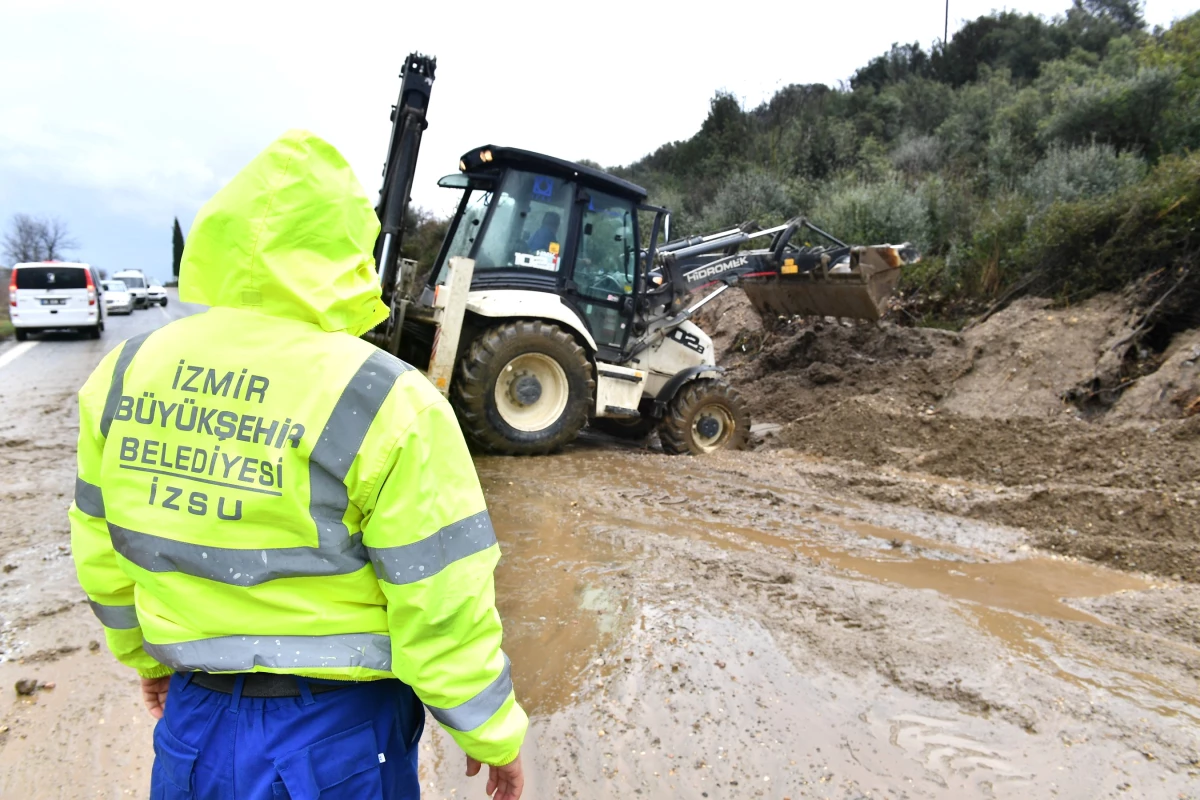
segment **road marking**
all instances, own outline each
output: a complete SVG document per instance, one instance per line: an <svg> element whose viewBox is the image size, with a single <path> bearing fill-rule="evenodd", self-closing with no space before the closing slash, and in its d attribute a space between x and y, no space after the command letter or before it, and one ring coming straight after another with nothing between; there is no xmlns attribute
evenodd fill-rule
<svg viewBox="0 0 1200 800"><path fill-rule="evenodd" d="M159 309L165 319L171 321L172 319L164 306L159 306Z"/></svg>
<svg viewBox="0 0 1200 800"><path fill-rule="evenodd" d="M40 343L40 341L27 341L18 344L0 356L0 369L18 358Z"/></svg>

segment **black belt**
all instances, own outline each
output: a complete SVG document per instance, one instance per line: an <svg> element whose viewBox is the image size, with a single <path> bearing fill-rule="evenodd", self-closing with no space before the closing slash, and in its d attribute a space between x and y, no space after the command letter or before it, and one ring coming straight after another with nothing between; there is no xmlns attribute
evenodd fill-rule
<svg viewBox="0 0 1200 800"><path fill-rule="evenodd" d="M207 689L229 695L234 694L237 679L244 678L241 694L246 697L274 698L283 697L301 697L302 693L299 686L299 681L304 681L312 694L318 694L356 685L353 681L334 683L315 682L294 675L267 673L213 674L195 671L191 676L190 682Z"/></svg>

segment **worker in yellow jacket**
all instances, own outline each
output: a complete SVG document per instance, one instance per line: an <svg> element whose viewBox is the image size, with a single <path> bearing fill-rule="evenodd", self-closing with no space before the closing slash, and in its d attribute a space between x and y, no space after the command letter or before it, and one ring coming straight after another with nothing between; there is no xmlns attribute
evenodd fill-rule
<svg viewBox="0 0 1200 800"><path fill-rule="evenodd" d="M469 775L490 764L488 795L517 800L523 787L519 753L528 719L515 699L494 596L493 571L500 555L477 477L452 410L421 373L358 338L387 317L371 255L379 226L370 202L340 153L306 131L291 131L268 147L200 209L180 266L180 299L213 308L125 342L106 356L81 390L78 477L70 518L77 573L116 657L139 672L147 705L156 718L153 798L415 798L417 745L427 709L467 753Z"/></svg>

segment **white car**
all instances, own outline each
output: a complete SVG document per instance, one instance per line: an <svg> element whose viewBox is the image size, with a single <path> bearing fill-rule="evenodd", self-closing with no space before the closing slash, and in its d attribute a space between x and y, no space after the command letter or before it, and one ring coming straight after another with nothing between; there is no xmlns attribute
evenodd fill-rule
<svg viewBox="0 0 1200 800"><path fill-rule="evenodd" d="M164 307L168 304L167 294L165 288L156 281L152 281L147 289L148 297L148 303L151 305L157 304Z"/></svg>
<svg viewBox="0 0 1200 800"><path fill-rule="evenodd" d="M20 263L13 265L9 286L9 312L17 340L24 341L30 333L53 329L73 329L85 332L92 338L99 338L104 328L104 313L98 273L90 265L83 263L45 261Z"/></svg>
<svg viewBox="0 0 1200 800"><path fill-rule="evenodd" d="M101 282L103 287L104 308L108 314L132 314L134 307L134 300L126 285L120 280L106 280Z"/></svg>
<svg viewBox="0 0 1200 800"><path fill-rule="evenodd" d="M148 290L148 281L145 275L139 270L123 270L112 275L112 279L123 281L133 298L135 308L145 308L149 307Z"/></svg>

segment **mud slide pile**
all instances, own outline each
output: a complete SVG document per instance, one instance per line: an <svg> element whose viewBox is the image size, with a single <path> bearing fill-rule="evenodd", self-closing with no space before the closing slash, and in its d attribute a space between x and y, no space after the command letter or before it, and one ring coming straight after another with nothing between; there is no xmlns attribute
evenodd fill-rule
<svg viewBox="0 0 1200 800"><path fill-rule="evenodd" d="M1137 336L1138 308L1130 296L1105 295L1065 309L1038 298L1026 298L961 333L900 326L890 322L859 324L807 319L773 320L769 330L740 293L728 292L700 322L713 334L719 360L750 404L755 423L771 423L757 443L763 448L790 448L819 457L855 461L872 468L850 472L855 491L872 499L924 506L1025 528L1042 547L1123 567L1200 580L1200 330L1173 331L1153 337Z"/></svg>

